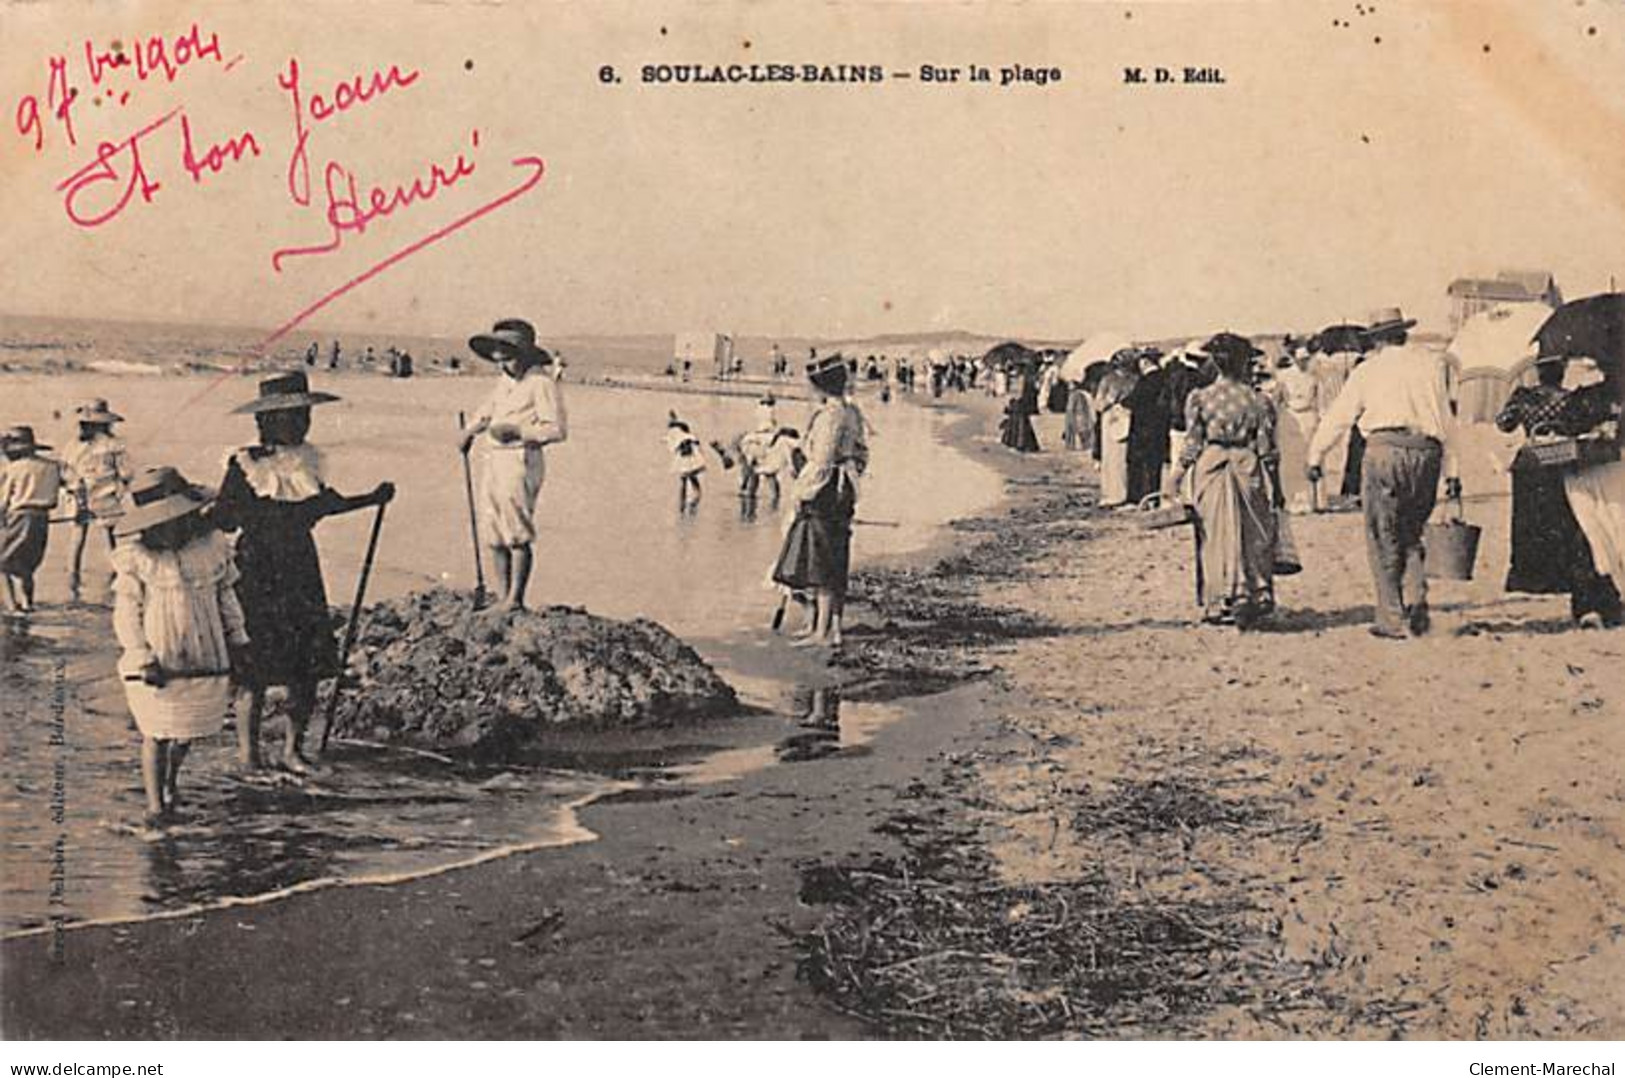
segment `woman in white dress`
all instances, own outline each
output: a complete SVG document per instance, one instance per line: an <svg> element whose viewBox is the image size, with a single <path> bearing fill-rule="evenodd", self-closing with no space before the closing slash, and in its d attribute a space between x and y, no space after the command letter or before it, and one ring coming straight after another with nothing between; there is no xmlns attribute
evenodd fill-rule
<svg viewBox="0 0 1625 1078"><path fill-rule="evenodd" d="M497 322L491 333L470 337L469 346L477 355L500 366L504 378L464 428L459 447L465 455L478 443L482 450L477 497L478 528L492 553L503 597L498 606L506 610L523 609L533 565L533 546L536 536L534 513L545 475L544 447L567 440L567 416L558 380L562 369L548 352L537 345L533 327L525 321L512 319Z"/></svg>

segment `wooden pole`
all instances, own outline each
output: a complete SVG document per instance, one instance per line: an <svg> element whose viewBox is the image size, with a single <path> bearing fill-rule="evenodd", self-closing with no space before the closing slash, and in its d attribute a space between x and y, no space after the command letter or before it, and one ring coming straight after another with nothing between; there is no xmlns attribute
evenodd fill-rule
<svg viewBox="0 0 1625 1078"><path fill-rule="evenodd" d="M485 605L486 593L483 565L479 540L476 508L470 461L467 453L462 453L462 464L476 576L475 601L475 609L481 609ZM466 426L465 414L459 411L457 418L460 431Z"/></svg>
<svg viewBox="0 0 1625 1078"><path fill-rule="evenodd" d="M357 585L352 608L342 643L337 673L329 699L319 750L322 754L326 752L335 719L349 655L356 638L367 585L379 540L387 504L378 504Z"/></svg>

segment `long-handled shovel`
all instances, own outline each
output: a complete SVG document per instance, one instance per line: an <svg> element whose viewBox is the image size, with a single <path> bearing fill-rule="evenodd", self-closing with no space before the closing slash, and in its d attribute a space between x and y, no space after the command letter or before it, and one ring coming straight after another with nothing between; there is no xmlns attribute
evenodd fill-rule
<svg viewBox="0 0 1625 1078"><path fill-rule="evenodd" d="M486 590L478 531L477 516L470 461L467 453L462 455L462 463L476 576L475 603L475 610L483 608L486 601ZM459 412L457 417L460 430L466 426L465 413Z"/></svg>
<svg viewBox="0 0 1625 1078"><path fill-rule="evenodd" d="M379 540L387 504L379 504L373 523L339 657L338 671L329 700L319 748L325 754L334 724L350 652L354 644L363 607L365 593Z"/></svg>

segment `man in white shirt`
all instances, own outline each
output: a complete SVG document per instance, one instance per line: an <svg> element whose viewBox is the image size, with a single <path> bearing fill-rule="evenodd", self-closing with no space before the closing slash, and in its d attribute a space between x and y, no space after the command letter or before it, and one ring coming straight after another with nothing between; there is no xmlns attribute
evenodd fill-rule
<svg viewBox="0 0 1625 1078"><path fill-rule="evenodd" d="M1460 484L1454 450L1455 418L1450 395L1448 371L1441 356L1408 344L1408 330L1416 324L1393 308L1376 313L1367 332L1372 350L1364 363L1354 370L1340 394L1322 416L1308 452L1308 474L1312 483L1320 480L1324 457L1357 424L1367 443L1361 486L1368 554L1376 588L1376 619L1370 631L1378 637L1396 638L1427 633L1429 621L1422 535L1435 504L1441 470L1446 477L1446 497L1460 497Z"/></svg>

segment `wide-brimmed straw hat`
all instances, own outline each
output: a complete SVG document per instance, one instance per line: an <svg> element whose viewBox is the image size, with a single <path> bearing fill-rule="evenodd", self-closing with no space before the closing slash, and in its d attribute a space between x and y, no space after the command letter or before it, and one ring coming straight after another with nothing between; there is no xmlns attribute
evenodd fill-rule
<svg viewBox="0 0 1625 1078"><path fill-rule="evenodd" d="M124 501L124 512L114 525L115 534L121 536L131 535L200 510L212 500L212 493L205 488L192 484L176 468L164 466L147 469L134 479Z"/></svg>
<svg viewBox="0 0 1625 1078"><path fill-rule="evenodd" d="M0 448L8 448L17 447L38 451L51 450L51 446L36 441L35 435L32 427L27 425L15 425L0 432Z"/></svg>
<svg viewBox="0 0 1625 1078"><path fill-rule="evenodd" d="M123 421L124 417L111 411L108 402L105 398L93 398L88 400L75 409L75 416L79 422L88 423L110 424Z"/></svg>
<svg viewBox="0 0 1625 1078"><path fill-rule="evenodd" d="M336 395L311 390L307 376L303 371L293 371L262 380L259 384L259 394L257 398L233 409L231 414L251 414L269 411L304 408L340 400Z"/></svg>
<svg viewBox="0 0 1625 1078"><path fill-rule="evenodd" d="M489 361L498 362L511 356L527 357L545 366L553 362L553 356L537 344L535 328L528 322L520 319L505 319L495 323L491 332L487 334L478 334L469 338L469 346L478 356Z"/></svg>
<svg viewBox="0 0 1625 1078"><path fill-rule="evenodd" d="M1386 307L1372 311L1367 321L1366 336L1377 336L1386 332L1407 330L1418 323L1413 319L1406 319L1399 307Z"/></svg>

